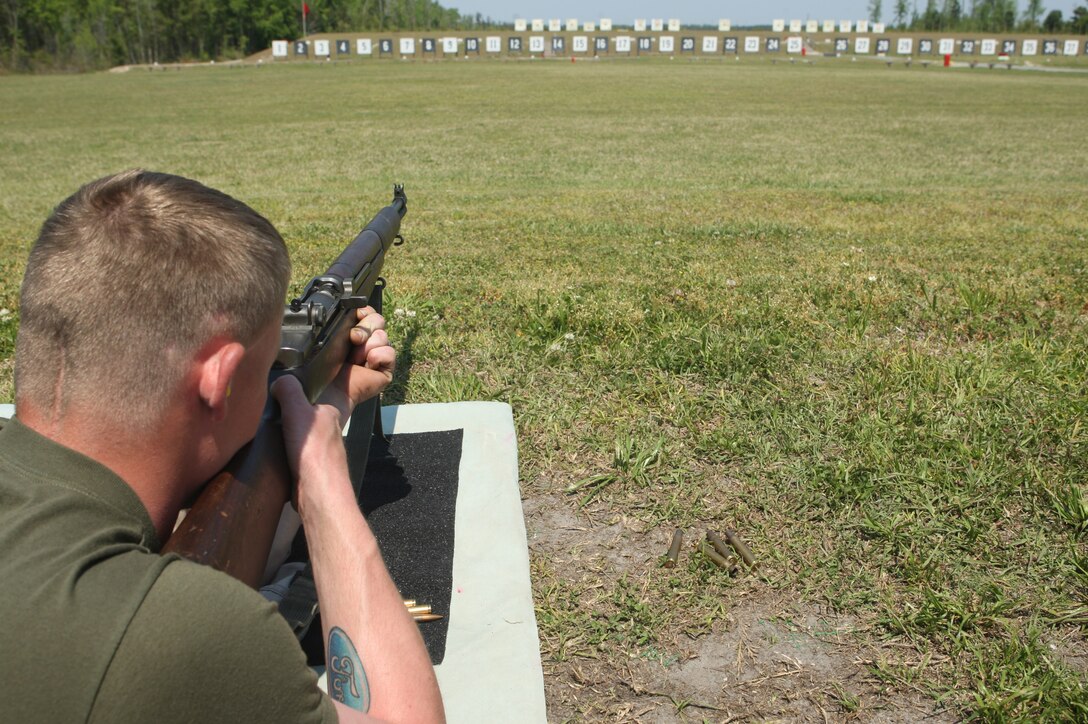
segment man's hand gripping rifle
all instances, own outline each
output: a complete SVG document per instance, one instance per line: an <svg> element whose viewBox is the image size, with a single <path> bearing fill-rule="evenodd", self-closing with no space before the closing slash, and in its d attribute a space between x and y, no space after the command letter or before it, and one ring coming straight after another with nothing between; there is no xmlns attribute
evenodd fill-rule
<svg viewBox="0 0 1088 724"><path fill-rule="evenodd" d="M243 447L220 473L207 484L185 518L163 548L163 553L174 553L225 572L251 586L260 586L283 506L292 496L292 478L285 454L278 406L271 394L254 440ZM383 262L390 247L401 242L399 227L408 206L402 186L396 185L392 203L379 211L325 272L311 280L300 297L292 301L284 310L280 351L269 377L269 384L285 373L297 377L312 404L336 377L352 349L350 333L357 320L357 309L370 305L380 312ZM377 415L377 398L360 405L351 419L370 426Z"/></svg>

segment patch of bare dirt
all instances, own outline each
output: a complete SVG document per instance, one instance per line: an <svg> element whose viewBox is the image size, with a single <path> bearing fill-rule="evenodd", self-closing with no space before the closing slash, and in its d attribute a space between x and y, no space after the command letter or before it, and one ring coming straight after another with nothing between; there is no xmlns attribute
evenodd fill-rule
<svg viewBox="0 0 1088 724"><path fill-rule="evenodd" d="M577 517L571 510L567 501L558 496L543 496L524 501L523 508L525 513L528 542L531 552L546 555L552 564L572 563L578 560L578 568L621 573L633 571L653 560L653 555L646 552L659 549L664 553L669 540L658 546L654 541L662 535L656 531L648 531L640 521L624 518L607 525L596 525L587 519Z"/></svg>
<svg viewBox="0 0 1088 724"><path fill-rule="evenodd" d="M957 719L919 691L889 685L872 674L873 661L882 660L909 667L913 651L878 646L870 641L865 624L852 616L789 600L788 594L760 585L729 590L723 611L701 635L678 634L631 651L607 644L572 655L559 655L542 644L549 721L716 722L750 721L773 722L949 722ZM642 522L622 517L600 523L574 510L564 496L534 496L523 501L531 555L546 563L550 574L571 581L587 581L587 590L606 589L623 574L639 577L648 575L668 546L671 530L650 529Z"/></svg>

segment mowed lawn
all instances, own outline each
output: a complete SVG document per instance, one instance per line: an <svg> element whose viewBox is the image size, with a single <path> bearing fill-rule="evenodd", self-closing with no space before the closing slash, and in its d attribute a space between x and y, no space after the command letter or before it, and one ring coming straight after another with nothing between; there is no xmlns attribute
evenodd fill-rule
<svg viewBox="0 0 1088 724"><path fill-rule="evenodd" d="M0 398L9 401L19 285L27 249L52 206L87 180L134 165L192 176L250 203L280 228L292 249L297 283L317 273L390 196L393 181L406 184L410 211L386 269L392 336L401 349L401 368L390 401L505 400L515 409L550 718L831 718L871 718L909 704L951 718L1084 720L1088 715L1088 547L1088 75L895 67L842 60L805 64L664 60L645 62L369 62L42 77L0 77ZM842 664L750 674L741 664L702 686L683 673L707 643L737 635L744 609ZM730 578L691 547L707 528L737 530L757 554L759 568ZM658 567L675 527L688 533L678 568ZM833 642L805 614L834 627ZM104 354L125 354L124 338ZM139 299L117 312L139 314Z"/></svg>

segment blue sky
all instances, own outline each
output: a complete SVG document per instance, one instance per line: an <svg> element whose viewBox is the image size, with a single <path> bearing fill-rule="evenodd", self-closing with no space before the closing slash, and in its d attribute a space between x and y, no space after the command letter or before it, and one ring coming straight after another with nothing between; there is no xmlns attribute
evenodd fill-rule
<svg viewBox="0 0 1088 724"><path fill-rule="evenodd" d="M677 18L688 24L717 23L719 18L729 18L736 24L768 24L774 19L856 20L867 17L867 0L822 0L818 2L794 0L773 0L763 3L715 2L699 0L513 0L446 0L442 4L447 7L454 7L464 14L480 13L500 21L511 21L517 18L596 20L603 17L610 18L617 24L630 24L635 18ZM1059 9L1068 18L1075 4L1074 0L1043 2L1046 10ZM895 0L883 0L883 14L886 22L889 18ZM919 10L924 9L927 0L911 0L911 5L917 3ZM961 0L964 6L969 6L971 0ZM1019 5L1022 11L1026 0L1020 0ZM1088 5L1088 0L1081 0L1079 4Z"/></svg>

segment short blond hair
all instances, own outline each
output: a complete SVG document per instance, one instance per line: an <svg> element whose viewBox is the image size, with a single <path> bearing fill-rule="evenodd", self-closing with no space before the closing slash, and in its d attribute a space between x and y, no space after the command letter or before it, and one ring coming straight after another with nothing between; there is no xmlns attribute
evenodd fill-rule
<svg viewBox="0 0 1088 724"><path fill-rule="evenodd" d="M226 335L248 346L282 309L291 267L283 238L266 219L241 202L188 178L134 169L86 184L52 211L31 251L21 290L15 373L16 400L63 415L72 405L99 405L105 417L112 408L132 424L146 425L159 418L170 401L192 356L214 335Z"/></svg>

